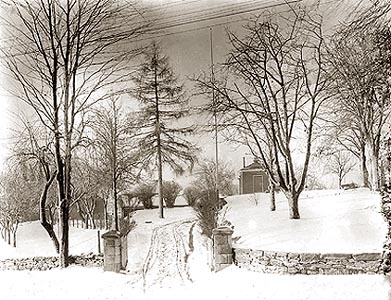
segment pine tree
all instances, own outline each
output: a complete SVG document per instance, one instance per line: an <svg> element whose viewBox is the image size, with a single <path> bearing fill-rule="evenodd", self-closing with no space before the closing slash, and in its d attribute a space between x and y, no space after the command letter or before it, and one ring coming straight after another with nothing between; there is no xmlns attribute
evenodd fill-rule
<svg viewBox="0 0 391 300"><path fill-rule="evenodd" d="M140 102L142 110L140 121L141 134L139 144L146 165L153 165L157 167L158 179L159 213L160 218L163 218L163 205L162 184L163 180L162 171L162 166L167 165L176 173L183 173L186 165L192 167L195 160L195 147L188 141L183 138L183 135L192 133L193 129L191 126L184 127L179 126L179 120L184 117L189 113L188 106L188 101L183 90L183 85L179 84L175 75L169 64L168 57L161 54L161 49L154 41L147 50L145 54L144 61L138 69L133 79L135 83L135 96Z"/></svg>

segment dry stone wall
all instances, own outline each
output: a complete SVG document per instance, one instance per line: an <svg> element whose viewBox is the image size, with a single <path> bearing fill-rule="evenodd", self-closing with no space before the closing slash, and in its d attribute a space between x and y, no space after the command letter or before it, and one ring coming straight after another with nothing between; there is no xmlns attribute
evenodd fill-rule
<svg viewBox="0 0 391 300"><path fill-rule="evenodd" d="M56 257L32 257L30 258L7 259L0 261L0 271L11 270L19 270L40 271L44 271L59 267L58 258ZM91 267L103 267L103 255L88 254L90 255L70 256L70 263L77 265Z"/></svg>
<svg viewBox="0 0 391 300"><path fill-rule="evenodd" d="M328 254L312 253L291 253L234 248L234 263L238 266L251 270L266 273L289 274L306 274L311 275L324 274L328 275L335 274L383 274L382 263L383 257L382 253L370 253L348 254L332 253Z"/></svg>

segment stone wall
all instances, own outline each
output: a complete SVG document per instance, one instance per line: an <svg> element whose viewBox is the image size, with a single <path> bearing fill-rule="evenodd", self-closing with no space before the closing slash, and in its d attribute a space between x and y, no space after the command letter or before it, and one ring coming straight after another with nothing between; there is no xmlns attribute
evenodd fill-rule
<svg viewBox="0 0 391 300"><path fill-rule="evenodd" d="M307 274L311 275L322 274L374 274L383 274L382 264L383 258L382 253L339 254L339 253L322 254L318 253L291 253L246 249L234 248L234 263L238 266L251 270L266 273L291 274Z"/></svg>
<svg viewBox="0 0 391 300"><path fill-rule="evenodd" d="M0 271L11 270L17 270L44 271L52 269L57 268L59 264L57 257L32 257L30 258L7 259L0 261ZM70 256L70 264L92 267L103 267L103 255L88 254L90 255Z"/></svg>
<svg viewBox="0 0 391 300"><path fill-rule="evenodd" d="M381 204L381 211L383 215L384 219L387 224L387 235L386 235L383 247L384 252L383 269L384 273L387 274L391 274L391 201L390 188L385 187L381 194L382 201Z"/></svg>

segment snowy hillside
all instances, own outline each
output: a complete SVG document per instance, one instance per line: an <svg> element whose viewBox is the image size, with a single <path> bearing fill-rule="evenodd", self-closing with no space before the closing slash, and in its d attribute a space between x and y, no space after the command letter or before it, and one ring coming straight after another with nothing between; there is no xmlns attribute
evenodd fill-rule
<svg viewBox="0 0 391 300"><path fill-rule="evenodd" d="M254 195L243 195L228 197L228 210L226 218L235 225L234 239L237 246L245 248L255 248L265 250L300 252L318 252L322 253L333 252L347 253L362 252L381 252L386 231L386 225L380 213L380 196L365 189L359 189L346 191L330 190L304 192L299 201L299 207L301 216L301 220L289 220L287 202L285 196L281 193L277 194L277 210L273 212L269 211L269 194L257 194L256 199Z"/></svg>

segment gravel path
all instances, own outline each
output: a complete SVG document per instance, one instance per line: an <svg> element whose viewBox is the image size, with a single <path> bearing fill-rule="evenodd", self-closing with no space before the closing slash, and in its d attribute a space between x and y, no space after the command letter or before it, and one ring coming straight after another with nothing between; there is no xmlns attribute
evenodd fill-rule
<svg viewBox="0 0 391 300"><path fill-rule="evenodd" d="M167 224L154 229L152 235L150 247L143 266L143 285L145 290L152 286L167 287L181 283L192 281L188 268L188 258L194 249L193 244L193 229L196 222L194 219L189 219L178 221Z"/></svg>

